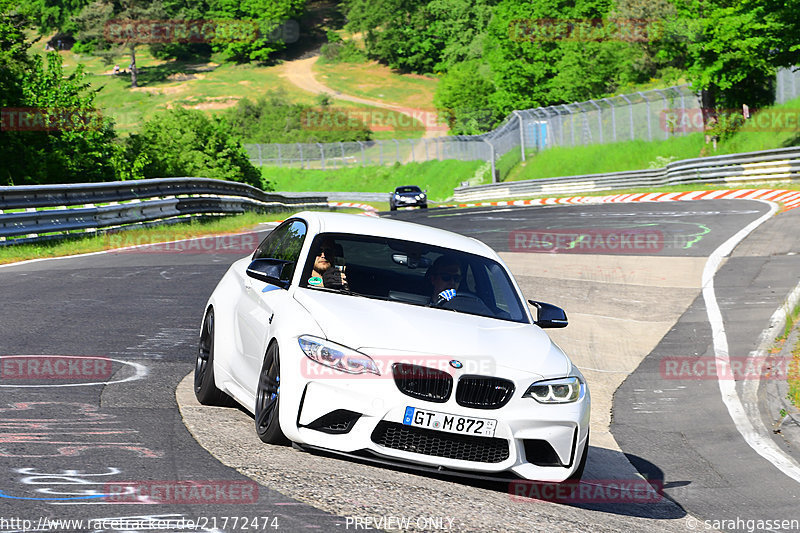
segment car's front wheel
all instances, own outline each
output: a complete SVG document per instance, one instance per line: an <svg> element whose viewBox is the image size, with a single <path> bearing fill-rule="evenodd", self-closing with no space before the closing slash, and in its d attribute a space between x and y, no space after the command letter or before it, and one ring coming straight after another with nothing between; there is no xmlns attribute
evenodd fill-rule
<svg viewBox="0 0 800 533"><path fill-rule="evenodd" d="M203 322L196 361L194 377L194 389L197 400L203 405L225 405L228 401L228 396L216 387L214 377L214 310L210 307L207 311Z"/></svg>
<svg viewBox="0 0 800 533"><path fill-rule="evenodd" d="M257 434L263 442L271 444L289 444L288 440L283 433L280 426L278 414L279 410L280 388L281 384L280 379L279 351L277 343L273 342L269 347L264 359L259 377L255 410L255 422Z"/></svg>

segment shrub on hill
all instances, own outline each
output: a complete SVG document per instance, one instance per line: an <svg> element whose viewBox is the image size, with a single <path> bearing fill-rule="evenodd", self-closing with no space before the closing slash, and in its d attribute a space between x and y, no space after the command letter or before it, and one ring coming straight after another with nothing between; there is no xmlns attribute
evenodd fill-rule
<svg viewBox="0 0 800 533"><path fill-rule="evenodd" d="M238 105L226 114L226 119L231 127L231 133L247 143L319 143L365 140L371 140L372 132L360 118L358 111L353 109L332 107L328 98L320 98L318 106L311 106L291 103L286 96L278 92L270 92L255 102L248 99L240 100Z"/></svg>
<svg viewBox="0 0 800 533"><path fill-rule="evenodd" d="M250 162L247 154L239 141L229 133L229 127L223 119L208 116L200 111L178 108L157 114L143 126L142 133L133 135L126 141L128 158L132 171L131 177L153 178L186 176L215 178L243 182L258 187L262 186L260 173Z"/></svg>

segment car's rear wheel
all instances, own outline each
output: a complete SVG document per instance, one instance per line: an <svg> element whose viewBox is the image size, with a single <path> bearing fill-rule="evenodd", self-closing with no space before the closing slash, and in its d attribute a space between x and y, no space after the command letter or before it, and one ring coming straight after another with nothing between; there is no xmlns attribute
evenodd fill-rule
<svg viewBox="0 0 800 533"><path fill-rule="evenodd" d="M277 343L273 342L269 347L265 356L259 378L255 410L255 422L257 434L263 442L271 444L289 444L288 440L282 432L279 421L280 379L279 351Z"/></svg>
<svg viewBox="0 0 800 533"><path fill-rule="evenodd" d="M194 389L197 400L203 405L224 405L228 403L228 396L216 387L214 377L214 312L213 308L209 308L206 313L201 331L194 376Z"/></svg>

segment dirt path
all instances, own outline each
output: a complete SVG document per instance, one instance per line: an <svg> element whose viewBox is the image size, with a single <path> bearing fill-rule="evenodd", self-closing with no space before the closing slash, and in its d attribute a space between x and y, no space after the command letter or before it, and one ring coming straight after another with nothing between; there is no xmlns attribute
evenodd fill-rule
<svg viewBox="0 0 800 533"><path fill-rule="evenodd" d="M283 64L283 70L280 76L305 91L315 94L328 94L333 98L380 108L394 110L407 116L415 118L411 110L402 106L357 97L345 94L330 88L317 81L313 72L313 67L319 56L315 56L310 58L288 61ZM440 125L425 124L426 130L422 138L431 138L444 136L447 132L442 130Z"/></svg>

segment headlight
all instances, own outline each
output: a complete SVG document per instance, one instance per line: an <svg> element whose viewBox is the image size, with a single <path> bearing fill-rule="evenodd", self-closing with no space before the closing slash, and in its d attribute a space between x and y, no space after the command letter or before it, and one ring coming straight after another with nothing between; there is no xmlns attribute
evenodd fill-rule
<svg viewBox="0 0 800 533"><path fill-rule="evenodd" d="M355 374L372 373L376 375L381 375L373 359L366 355L343 346L318 338L307 336L303 336L298 339L301 348L307 357L318 363L346 373Z"/></svg>
<svg viewBox="0 0 800 533"><path fill-rule="evenodd" d="M545 404L572 403L583 397L584 393L584 385L577 376L564 378L540 381L533 384L529 387L523 396L535 399L537 402Z"/></svg>

